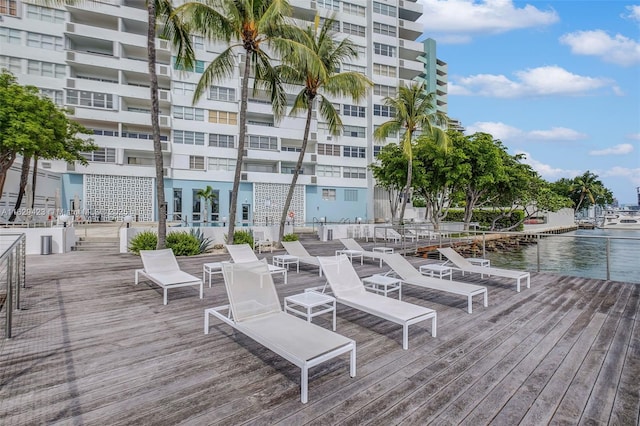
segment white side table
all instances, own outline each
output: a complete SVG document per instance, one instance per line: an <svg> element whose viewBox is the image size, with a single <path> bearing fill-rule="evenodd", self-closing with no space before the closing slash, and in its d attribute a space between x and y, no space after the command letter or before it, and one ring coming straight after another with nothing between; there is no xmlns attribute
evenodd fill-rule
<svg viewBox="0 0 640 426"><path fill-rule="evenodd" d="M483 267L490 267L490 261L489 259L479 258L466 258L466 260L475 265Z"/></svg>
<svg viewBox="0 0 640 426"><path fill-rule="evenodd" d="M341 254L345 254L350 260L352 263L354 257L358 258L359 257L361 261L361 265L363 265L363 255L362 251L357 250L353 250L344 249L340 250L336 250L335 254L337 256Z"/></svg>
<svg viewBox="0 0 640 426"><path fill-rule="evenodd" d="M423 265L418 268L420 272L425 275L429 275L433 278L437 273L438 278L442 279L448 276L451 281L452 279L452 268L450 267L437 264L431 264L427 265Z"/></svg>
<svg viewBox="0 0 640 426"><path fill-rule="evenodd" d="M208 282L210 288L211 286L211 276L215 274L219 274L221 275L223 274L222 267L223 263L221 262L214 262L210 263L205 263L203 266L203 283L205 280L205 275L208 274Z"/></svg>
<svg viewBox="0 0 640 426"><path fill-rule="evenodd" d="M381 275L374 275L362 279L364 286L372 291L383 295L388 298L388 294L394 291L398 291L398 299L401 300L401 290L402 280L392 277Z"/></svg>
<svg viewBox="0 0 640 426"><path fill-rule="evenodd" d="M332 312L333 316L332 321L333 331L336 331L336 299L331 296L313 291L310 291L290 296L284 298L284 306L285 312L290 312L305 317L310 324L313 317L326 313ZM319 308L320 310L313 311L314 308ZM303 308L304 310L300 310L297 308Z"/></svg>
<svg viewBox="0 0 640 426"><path fill-rule="evenodd" d="M390 247L385 247L379 246L381 247L373 247L372 250L374 252L379 252L385 254L393 254L394 252L394 248ZM383 264L383 260L381 256L380 261L380 266L382 269Z"/></svg>
<svg viewBox="0 0 640 426"><path fill-rule="evenodd" d="M299 257L291 255L286 254L280 255L273 256L272 261L273 265L281 267L285 267L289 271L289 266L295 264L297 273L299 273Z"/></svg>

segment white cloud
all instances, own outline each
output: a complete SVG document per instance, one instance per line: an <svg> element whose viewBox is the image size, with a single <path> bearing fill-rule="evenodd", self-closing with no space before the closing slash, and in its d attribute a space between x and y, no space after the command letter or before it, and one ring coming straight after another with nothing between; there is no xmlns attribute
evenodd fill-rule
<svg viewBox="0 0 640 426"><path fill-rule="evenodd" d="M530 165L533 169L539 173L543 178L549 181L554 181L563 177L570 178L580 175L584 171L567 169L556 168L552 166L533 159L529 153L522 151L518 151L517 154L524 154L525 158L522 160L522 163Z"/></svg>
<svg viewBox="0 0 640 426"><path fill-rule="evenodd" d="M560 39L560 42L569 46L573 54L600 57L603 61L624 66L630 66L640 62L640 42L618 34L612 37L603 30L594 30L590 31L579 31L563 35Z"/></svg>
<svg viewBox="0 0 640 426"><path fill-rule="evenodd" d="M628 15L623 15L623 18L626 18L631 20L640 22L640 5L630 5L632 6L627 6L626 9L630 11Z"/></svg>
<svg viewBox="0 0 640 426"><path fill-rule="evenodd" d="M449 89L449 94L456 95L481 96L503 98L514 98L532 96L571 95L584 95L604 87L613 87L613 82L608 79L577 75L557 66L546 66L515 72L516 79L512 80L503 75L480 74L450 80Z"/></svg>
<svg viewBox="0 0 640 426"><path fill-rule="evenodd" d="M557 13L553 10L544 11L530 5L526 5L518 9L511 0L418 0L423 6L423 15L419 20L429 34L438 33L438 43L467 42L471 40L471 35L484 34L497 34L519 29L550 25L559 21Z"/></svg>
<svg viewBox="0 0 640 426"><path fill-rule="evenodd" d="M640 133L636 133L632 134L629 134L627 137L627 138L632 140L636 140L640 141Z"/></svg>
<svg viewBox="0 0 640 426"><path fill-rule="evenodd" d="M560 127L555 127L548 130L539 130L525 131L505 124L500 122L477 122L467 127L467 134L472 134L476 132L483 132L491 134L495 138L504 141L512 140L550 141L573 141L587 138L587 135L572 129Z"/></svg>
<svg viewBox="0 0 640 426"><path fill-rule="evenodd" d="M627 178L635 186L640 186L640 168L627 168L617 166L603 172L601 177L620 177Z"/></svg>
<svg viewBox="0 0 640 426"><path fill-rule="evenodd" d="M631 153L634 149L633 145L629 144L620 144L613 147L608 148L600 150L593 150L589 152L589 155L597 156L610 155L625 155Z"/></svg>

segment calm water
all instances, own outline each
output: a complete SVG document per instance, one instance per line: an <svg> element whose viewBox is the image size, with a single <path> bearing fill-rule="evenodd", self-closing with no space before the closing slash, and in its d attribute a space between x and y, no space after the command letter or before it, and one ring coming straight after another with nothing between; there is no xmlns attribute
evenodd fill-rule
<svg viewBox="0 0 640 426"><path fill-rule="evenodd" d="M594 229L596 230L581 230L556 236L545 237L540 242L539 250L540 254L540 271L591 278L606 279L606 238L586 238L581 236L595 236L610 237L610 280L640 283L640 230L627 231ZM513 252L487 252L486 257L491 259L492 266L537 271L538 246L532 245ZM630 237L636 240L626 240L618 237Z"/></svg>

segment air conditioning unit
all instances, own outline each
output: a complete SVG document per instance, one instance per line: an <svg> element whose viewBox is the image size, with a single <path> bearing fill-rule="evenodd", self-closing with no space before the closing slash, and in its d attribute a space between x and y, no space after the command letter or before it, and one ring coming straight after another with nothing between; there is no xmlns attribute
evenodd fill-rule
<svg viewBox="0 0 640 426"><path fill-rule="evenodd" d="M317 184L317 177L315 176L311 176L311 184Z"/></svg>
<svg viewBox="0 0 640 426"><path fill-rule="evenodd" d="M166 167L164 168L163 169L163 176L169 178L173 177L172 176L171 173L171 169Z"/></svg>
<svg viewBox="0 0 640 426"><path fill-rule="evenodd" d="M169 50L169 42L166 40L157 39L156 41L156 45L157 49L165 50Z"/></svg>
<svg viewBox="0 0 640 426"><path fill-rule="evenodd" d="M170 67L161 65L159 66L158 67L158 71L156 72L160 75L165 76L169 76L169 68Z"/></svg>
<svg viewBox="0 0 640 426"><path fill-rule="evenodd" d="M315 154L311 154L311 162L317 162L317 155Z"/></svg>
<svg viewBox="0 0 640 426"><path fill-rule="evenodd" d="M399 63L400 67L404 67L405 65L405 64L404 60L400 59L402 60L399 60Z"/></svg>
<svg viewBox="0 0 640 426"><path fill-rule="evenodd" d="M243 155L244 157L248 156L248 150L246 149L243 150Z"/></svg>
<svg viewBox="0 0 640 426"><path fill-rule="evenodd" d="M313 1L311 2L310 3L310 9L315 10L316 10L317 6L316 7L316 3L317 2Z"/></svg>
<svg viewBox="0 0 640 426"><path fill-rule="evenodd" d="M248 174L246 173L241 173L241 179L239 180L244 181L248 181Z"/></svg>
<svg viewBox="0 0 640 426"><path fill-rule="evenodd" d="M160 126L169 127L170 125L170 117L168 116L159 116L159 122Z"/></svg>
<svg viewBox="0 0 640 426"><path fill-rule="evenodd" d="M161 150L163 151L167 151L168 153L169 149L169 143L167 142L161 142Z"/></svg>
<svg viewBox="0 0 640 426"><path fill-rule="evenodd" d="M71 33L75 32L75 25L72 23L66 23L66 32L70 32Z"/></svg>
<svg viewBox="0 0 640 426"><path fill-rule="evenodd" d="M52 166L51 162L42 162L41 165L42 168L45 169L50 169Z"/></svg>
<svg viewBox="0 0 640 426"><path fill-rule="evenodd" d="M400 27L404 27L404 20L400 19L402 20L399 20L399 25Z"/></svg>
<svg viewBox="0 0 640 426"><path fill-rule="evenodd" d="M75 88L75 79L67 79L66 87L73 89Z"/></svg>
<svg viewBox="0 0 640 426"><path fill-rule="evenodd" d="M404 47L404 40L400 39L402 40L399 40L399 45L400 47Z"/></svg>
<svg viewBox="0 0 640 426"><path fill-rule="evenodd" d="M317 140L317 133L315 132L311 132L310 135L310 140Z"/></svg>
<svg viewBox="0 0 640 426"><path fill-rule="evenodd" d="M334 138L330 135L328 135L327 137L326 135L326 140L328 141L332 141L333 139Z"/></svg>
<svg viewBox="0 0 640 426"><path fill-rule="evenodd" d="M75 61L75 52L69 51L67 51L66 54L66 60L69 61Z"/></svg>
<svg viewBox="0 0 640 426"><path fill-rule="evenodd" d="M169 101L170 99L170 92L167 90L160 90L158 91L159 95L159 99L163 101Z"/></svg>

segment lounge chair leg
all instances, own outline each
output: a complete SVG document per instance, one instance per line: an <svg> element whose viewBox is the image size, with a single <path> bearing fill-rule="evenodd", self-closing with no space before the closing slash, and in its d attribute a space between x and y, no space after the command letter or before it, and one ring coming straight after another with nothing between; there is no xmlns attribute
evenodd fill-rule
<svg viewBox="0 0 640 426"><path fill-rule="evenodd" d="M527 278L527 288L530 288L530 275L528 275Z"/></svg>
<svg viewBox="0 0 640 426"><path fill-rule="evenodd" d="M484 307L488 307L488 294L486 289L485 288L484 295Z"/></svg>
<svg viewBox="0 0 640 426"><path fill-rule="evenodd" d="M203 287L204 279L200 284L200 299L203 299Z"/></svg>
<svg viewBox="0 0 640 426"><path fill-rule="evenodd" d="M356 346L354 342L353 345L351 352L350 372L350 377L355 377L356 375Z"/></svg>
<svg viewBox="0 0 640 426"><path fill-rule="evenodd" d="M168 301L167 293L167 289L165 287L164 289L164 298L163 296L164 301L164 305L167 305Z"/></svg>
<svg viewBox="0 0 640 426"><path fill-rule="evenodd" d="M472 312L472 297L470 294L468 297L468 313L471 314Z"/></svg>
<svg viewBox="0 0 640 426"><path fill-rule="evenodd" d="M437 337L437 316L435 313L434 316L432 320L432 337Z"/></svg>
<svg viewBox="0 0 640 426"><path fill-rule="evenodd" d="M308 401L308 368L306 364L301 368L301 402L303 403L307 403Z"/></svg>
<svg viewBox="0 0 640 426"><path fill-rule="evenodd" d="M408 324L404 324L403 327L403 349L406 350L408 349Z"/></svg>
<svg viewBox="0 0 640 426"><path fill-rule="evenodd" d="M205 309L204 314L205 318L204 319L204 334L209 334L209 314L208 310Z"/></svg>
<svg viewBox="0 0 640 426"><path fill-rule="evenodd" d="M520 278L519 278L516 280L517 284L517 292L520 292Z"/></svg>

